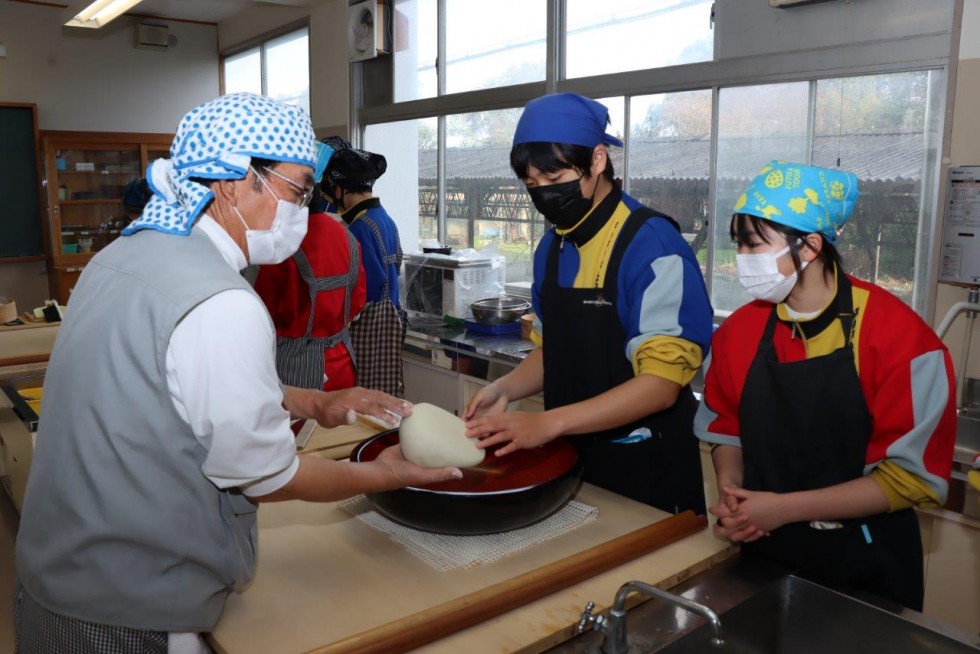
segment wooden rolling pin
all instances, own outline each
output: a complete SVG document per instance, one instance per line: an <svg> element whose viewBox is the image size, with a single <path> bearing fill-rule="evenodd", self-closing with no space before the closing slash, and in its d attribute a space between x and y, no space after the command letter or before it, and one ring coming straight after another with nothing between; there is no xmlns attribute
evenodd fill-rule
<svg viewBox="0 0 980 654"><path fill-rule="evenodd" d="M474 625L606 571L695 533L707 525L706 517L686 511L587 550L460 598L425 610L311 651L316 654L390 654L409 650Z"/></svg>

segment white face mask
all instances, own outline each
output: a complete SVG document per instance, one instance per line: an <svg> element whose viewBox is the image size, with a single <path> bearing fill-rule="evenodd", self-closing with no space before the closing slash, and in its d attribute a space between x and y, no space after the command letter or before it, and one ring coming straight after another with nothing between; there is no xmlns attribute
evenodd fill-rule
<svg viewBox="0 0 980 654"><path fill-rule="evenodd" d="M780 251L755 254L736 254L736 260L740 282L744 289L754 298L774 303L782 302L789 294L797 282L798 276L795 270L790 276L785 276L779 271L777 259L791 250L787 246ZM808 262L802 262L801 270L807 266Z"/></svg>
<svg viewBox="0 0 980 654"><path fill-rule="evenodd" d="M255 230L249 228L237 207L233 209L245 227L249 262L256 265L278 264L284 261L297 251L307 232L308 224L308 208L278 198L263 177L253 170L265 188L277 199L276 215L269 230Z"/></svg>

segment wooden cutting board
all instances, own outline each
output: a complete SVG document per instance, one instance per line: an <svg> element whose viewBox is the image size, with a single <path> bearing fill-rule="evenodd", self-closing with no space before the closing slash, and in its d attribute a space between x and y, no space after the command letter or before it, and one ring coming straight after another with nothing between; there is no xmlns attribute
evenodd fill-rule
<svg viewBox="0 0 980 654"><path fill-rule="evenodd" d="M600 610L611 603L618 586L633 578L671 585L709 566L729 548L702 529L703 519L672 526L666 513L586 484L577 499L599 509L598 519L574 531L488 565L440 573L379 532L332 504L288 503L265 505L259 511L260 541L258 571L248 591L231 597L211 639L217 652L230 654L312 652L395 652L427 642L422 651L455 653L537 651L565 639L587 600L595 601ZM655 523L664 524L663 535L649 529L637 539L648 545L664 544L661 535L674 537L693 527L697 534L642 556L642 548L629 554L640 557L626 566L577 582L576 575L597 573L596 562ZM561 574L571 586L563 591L552 585ZM456 627L463 630L435 641ZM541 599L534 599L534 590L545 592ZM401 635L412 630L409 640ZM475 617L479 624L467 625Z"/></svg>
<svg viewBox="0 0 980 654"><path fill-rule="evenodd" d="M356 444L378 433L378 428L359 421L351 425L347 425L331 428L325 428L318 425L311 435L306 445L299 453L303 454L312 454L337 459L345 459Z"/></svg>

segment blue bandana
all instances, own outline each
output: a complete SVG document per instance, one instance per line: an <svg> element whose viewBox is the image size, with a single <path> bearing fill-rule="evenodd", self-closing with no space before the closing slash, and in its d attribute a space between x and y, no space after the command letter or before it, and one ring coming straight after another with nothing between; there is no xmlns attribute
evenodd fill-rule
<svg viewBox="0 0 980 654"><path fill-rule="evenodd" d="M808 233L821 233L830 244L836 242L838 232L852 213L860 194L857 175L845 171L774 160L762 169L746 190L737 200L733 212L760 217Z"/></svg>
<svg viewBox="0 0 980 654"><path fill-rule="evenodd" d="M278 102L263 96L243 93L221 96L193 109L180 121L170 151L171 159L159 159L151 163L146 174L148 184L153 193L141 216L123 230L122 234L127 236L143 229L153 229L161 232L184 235L188 234L197 217L213 197L212 191L194 179L241 179L245 177L253 157L308 166L321 174L332 151L328 148L318 148L309 115L300 108Z"/></svg>
<svg viewBox="0 0 980 654"><path fill-rule="evenodd" d="M513 145L532 142L560 143L593 147L600 143L622 147L624 142L613 136L605 133L608 117L608 109L600 103L584 96L572 93L560 93L537 98L527 103L515 131Z"/></svg>

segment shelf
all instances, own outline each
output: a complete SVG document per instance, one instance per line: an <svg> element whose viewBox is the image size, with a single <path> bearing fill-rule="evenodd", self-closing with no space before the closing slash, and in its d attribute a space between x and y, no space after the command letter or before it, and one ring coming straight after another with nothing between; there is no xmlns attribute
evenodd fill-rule
<svg viewBox="0 0 980 654"><path fill-rule="evenodd" d="M70 254L60 253L59 260L59 267L83 265L89 262L96 253L94 252L89 252L85 253L78 253Z"/></svg>
<svg viewBox="0 0 980 654"><path fill-rule="evenodd" d="M91 199L69 200L62 200L57 203L60 205L87 205L110 204L117 204L121 205L122 199L120 198L115 198L111 199Z"/></svg>
<svg viewBox="0 0 980 654"><path fill-rule="evenodd" d="M69 174L73 175L94 176L107 176L116 175L137 176L141 176L140 172L135 169L131 171L109 171L105 172L101 171L75 171L71 170L63 171L57 171L59 176Z"/></svg>

